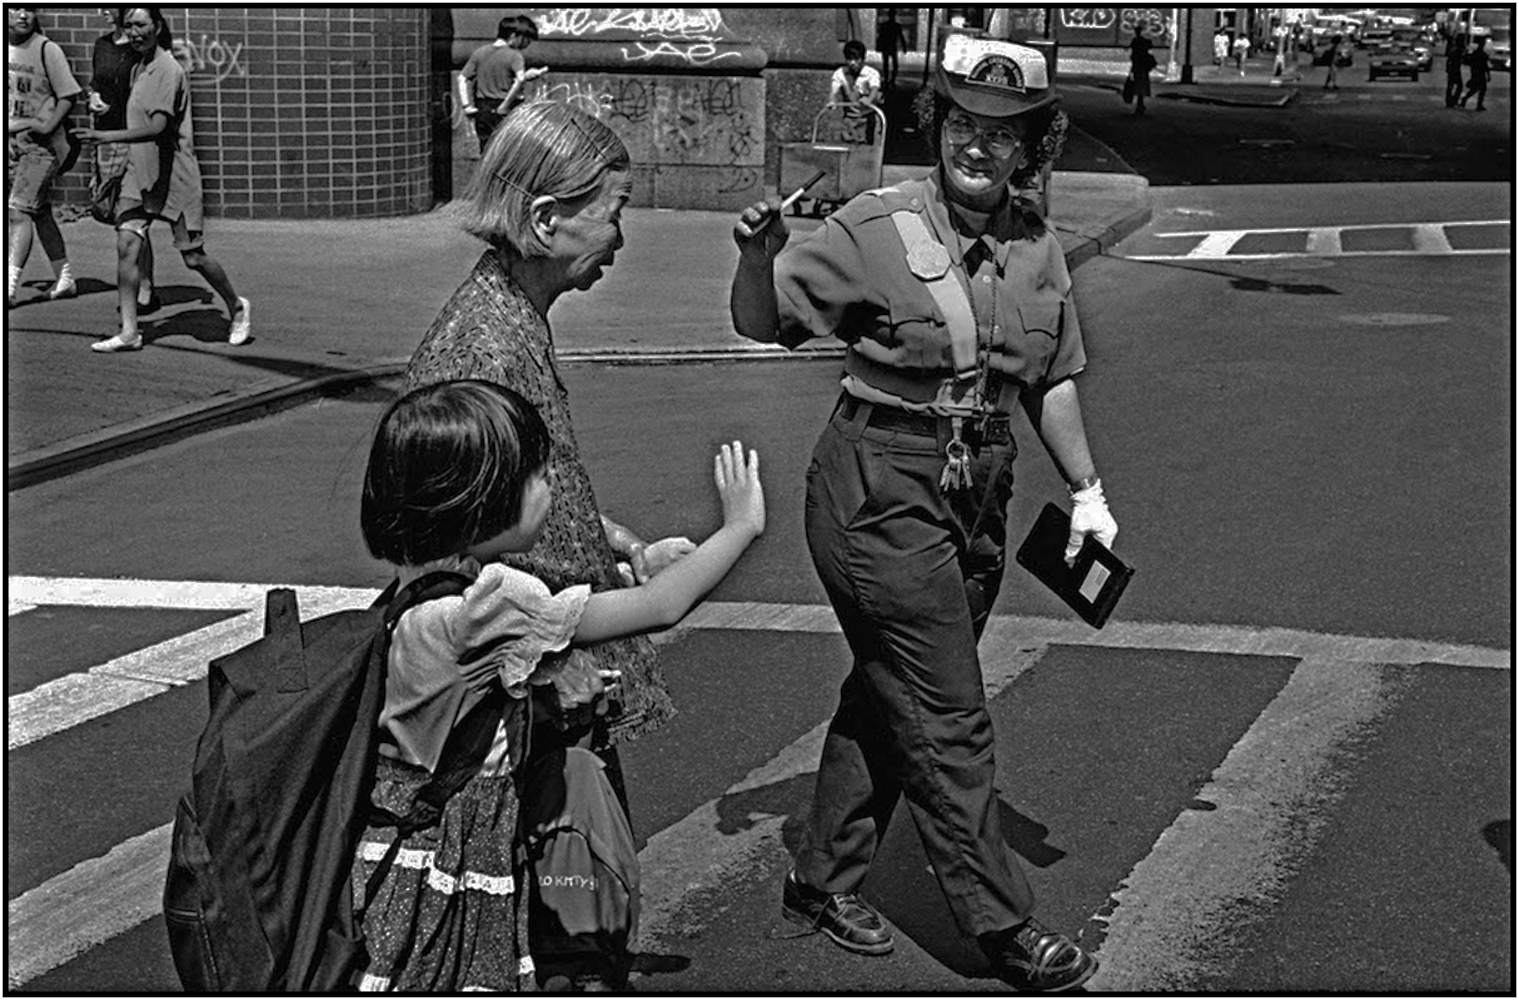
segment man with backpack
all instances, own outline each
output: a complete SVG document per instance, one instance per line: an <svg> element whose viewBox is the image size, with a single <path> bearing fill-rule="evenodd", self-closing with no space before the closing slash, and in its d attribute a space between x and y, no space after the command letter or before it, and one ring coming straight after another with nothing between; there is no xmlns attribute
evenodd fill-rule
<svg viewBox="0 0 1519 1000"><path fill-rule="evenodd" d="M46 295L50 299L68 298L78 294L63 238L52 211L51 186L57 175L71 165L78 147L71 146L66 119L82 90L72 74L62 48L40 33L37 7L13 6L8 7L8 50L7 122L9 171L7 308L15 306L22 273L32 248L34 228L52 265L55 281Z"/></svg>

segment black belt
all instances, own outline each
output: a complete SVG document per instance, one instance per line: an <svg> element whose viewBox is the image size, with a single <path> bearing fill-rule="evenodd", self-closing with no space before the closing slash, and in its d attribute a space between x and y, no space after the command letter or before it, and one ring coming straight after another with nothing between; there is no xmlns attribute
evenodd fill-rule
<svg viewBox="0 0 1519 1000"><path fill-rule="evenodd" d="M926 437L938 437L941 429L948 427L951 418L916 412L886 405L869 403L847 393L841 393L838 409L845 419L853 420L861 405L870 405L870 411L866 421L867 426ZM1002 444L1011 440L1009 414L991 413L978 417L965 419L962 430L962 438L973 447L983 444Z"/></svg>

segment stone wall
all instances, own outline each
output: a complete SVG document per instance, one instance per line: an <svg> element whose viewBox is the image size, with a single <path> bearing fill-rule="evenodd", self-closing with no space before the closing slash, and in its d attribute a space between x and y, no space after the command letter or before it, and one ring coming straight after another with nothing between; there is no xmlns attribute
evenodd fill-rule
<svg viewBox="0 0 1519 1000"><path fill-rule="evenodd" d="M448 26L455 78L474 49L491 43L502 15L521 13L533 18L541 34L525 53L529 66L548 66L550 73L529 85L529 97L567 101L606 122L624 140L635 164L632 204L637 206L729 210L762 196L766 158L766 53L729 24L732 8L453 8ZM478 161L479 147L472 128L451 99L453 188L458 192Z"/></svg>

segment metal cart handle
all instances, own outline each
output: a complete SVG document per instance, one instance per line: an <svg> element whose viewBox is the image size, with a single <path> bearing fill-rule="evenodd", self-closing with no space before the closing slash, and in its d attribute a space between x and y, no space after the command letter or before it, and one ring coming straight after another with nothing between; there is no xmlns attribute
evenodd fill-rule
<svg viewBox="0 0 1519 1000"><path fill-rule="evenodd" d="M839 103L830 101L824 105L814 120L811 141L815 144L817 140L818 130L823 117L831 111L853 108L865 107L873 111L879 120L879 128L876 132L880 138L880 143L884 145L887 124L885 115L881 108L873 104Z"/></svg>

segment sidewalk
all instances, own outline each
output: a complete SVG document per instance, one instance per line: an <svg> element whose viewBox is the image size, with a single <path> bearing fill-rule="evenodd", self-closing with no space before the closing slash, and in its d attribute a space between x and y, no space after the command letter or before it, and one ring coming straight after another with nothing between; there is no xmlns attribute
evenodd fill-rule
<svg viewBox="0 0 1519 1000"><path fill-rule="evenodd" d="M1284 74L1278 78L1273 76L1275 53L1252 56L1245 60L1243 73L1236 67L1232 58L1220 67L1209 62L1193 66L1193 83L1185 84L1165 78L1166 52L1155 53L1162 66L1151 78L1153 98L1230 106L1255 107L1282 106L1297 98L1297 88L1303 86L1315 70L1305 58L1295 68L1289 54ZM1061 59L1061 81L1068 84L1079 82L1119 92L1128 70L1128 62ZM1317 82L1321 83L1323 70L1319 68Z"/></svg>
<svg viewBox="0 0 1519 1000"><path fill-rule="evenodd" d="M225 307L179 259L164 232L155 231L156 267L165 308L144 320L147 349L129 354L94 355L88 345L115 332L114 232L87 218L62 226L81 294L76 299L49 303L44 294L51 277L40 249L33 251L17 306L6 314L6 391L7 489L15 489L232 422L245 420L328 393L342 393L400 371L442 305L467 275L484 246L458 230L445 209L419 216L376 220L209 220L206 246L252 305L253 339L241 348L227 345ZM551 320L560 357L567 362L666 363L687 360L838 356L842 345L824 342L796 354L742 340L731 331L727 289L736 258L730 213L635 209L624 212L626 245L592 294L567 293L553 308ZM1149 221L1150 212L1146 180L1131 174L1056 171L1051 182L1051 221L1073 268ZM818 220L787 218L796 234L821 224ZM920 168L887 168L886 182Z"/></svg>

